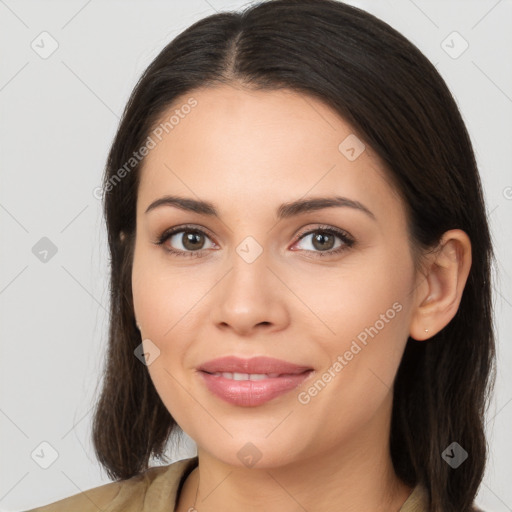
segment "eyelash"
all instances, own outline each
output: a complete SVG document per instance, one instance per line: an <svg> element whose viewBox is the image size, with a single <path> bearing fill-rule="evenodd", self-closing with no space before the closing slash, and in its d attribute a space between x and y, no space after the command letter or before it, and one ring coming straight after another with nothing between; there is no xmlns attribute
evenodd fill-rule
<svg viewBox="0 0 512 512"><path fill-rule="evenodd" d="M319 226L314 229L300 234L297 239L297 242L309 235L317 232L326 233L339 237L342 241L344 245L342 245L336 249L327 251L314 251L306 250L306 252L311 252L315 254L314 258L319 257L331 256L339 254L344 251L349 249L354 245L355 241L347 232L330 226ZM153 244L161 246L174 235L181 232L188 232L199 233L211 238L206 232L191 225L184 225L164 231ZM167 252L177 256L194 257L202 257L202 253L207 250L189 251L183 251L165 247Z"/></svg>

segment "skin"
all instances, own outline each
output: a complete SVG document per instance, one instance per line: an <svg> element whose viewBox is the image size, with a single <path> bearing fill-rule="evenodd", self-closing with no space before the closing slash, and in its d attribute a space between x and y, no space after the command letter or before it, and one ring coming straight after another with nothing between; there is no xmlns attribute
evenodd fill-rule
<svg viewBox="0 0 512 512"><path fill-rule="evenodd" d="M162 400L181 428L198 444L199 465L186 480L178 501L178 512L195 508L201 511L251 511L399 510L412 491L394 473L388 446L394 379L409 335L421 343L440 330L455 316L471 264L471 243L463 230L446 231L436 252L428 255L420 272L414 266L403 203L386 176L384 167L369 146L352 162L337 147L354 129L320 100L291 91L251 91L232 85L194 91L176 101L164 118L193 96L199 103L147 154L142 171L137 203L137 227L132 278L135 313L145 348L158 347L160 353L147 368ZM314 375L295 390L254 408L230 405L209 392L195 369L202 363L229 353L243 358L264 355L314 367ZM307 404L298 401L298 394L311 386L367 327L372 326L397 302L402 308ZM363 203L376 218L349 207L327 208L277 221L276 210L280 204L303 198L331 196L336 194ZM164 246L187 252L181 233L159 246L153 243L166 229L187 223L206 232L201 257L181 257L167 253ZM337 255L314 257L323 250L312 243L316 231L299 241L298 235L319 229L322 224L345 230L356 242ZM145 213L150 203L167 194L210 201L220 211L220 220L166 205ZM255 239L264 252L249 265L235 250L248 235ZM236 455L249 441L257 447L262 457L253 467L246 467ZM330 247L344 245L338 237Z"/></svg>

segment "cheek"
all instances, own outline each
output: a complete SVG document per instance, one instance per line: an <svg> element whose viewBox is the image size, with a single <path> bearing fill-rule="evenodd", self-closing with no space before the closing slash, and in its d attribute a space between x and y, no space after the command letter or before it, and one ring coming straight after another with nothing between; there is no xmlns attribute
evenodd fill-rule
<svg viewBox="0 0 512 512"><path fill-rule="evenodd" d="M324 282L325 302L316 306L324 323L330 327L331 334L317 339L326 359L321 375L328 373L324 378L330 382L324 388L319 384L323 397L319 401L336 403L352 414L369 414L377 408L391 388L407 341L410 310L410 289L413 278L412 261L405 256L408 252L402 252L399 260L396 254L382 252L367 260L364 265L355 265L333 280ZM335 375L330 381L329 375Z"/></svg>
<svg viewBox="0 0 512 512"><path fill-rule="evenodd" d="M165 257L150 249L136 247L132 271L132 290L135 314L142 328L142 340L150 340L158 350L158 355L147 368L156 389L165 406L180 424L187 424L187 407L190 403L190 396L184 389L183 374L188 347L194 339L192 331L197 324L200 307L196 307L208 289L205 285L204 278L199 278L187 269L171 268L165 261Z"/></svg>
<svg viewBox="0 0 512 512"><path fill-rule="evenodd" d="M336 350L341 350L346 343L361 334L360 339L364 341L366 330L375 325L380 334L390 334L382 338L393 337L392 334L406 319L402 311L406 309L410 300L409 293L413 279L412 262L402 253L399 260L394 253L387 253L383 250L375 251L362 259L321 281L321 287L316 280L314 290L312 281L310 297L316 296L316 307L321 317L333 332L332 339L338 339Z"/></svg>
<svg viewBox="0 0 512 512"><path fill-rule="evenodd" d="M198 274L186 269L177 267L173 268L168 264L166 264L165 255L159 253L152 249L140 249L135 251L132 274L132 288L135 313L143 329L143 336L157 340L164 344L166 339L172 339L175 331L183 329L182 321L193 313L194 305L198 303L206 291L205 286Z"/></svg>

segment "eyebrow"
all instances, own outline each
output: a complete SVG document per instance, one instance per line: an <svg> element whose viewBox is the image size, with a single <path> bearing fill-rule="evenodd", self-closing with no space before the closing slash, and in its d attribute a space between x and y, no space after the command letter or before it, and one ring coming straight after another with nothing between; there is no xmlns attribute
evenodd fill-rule
<svg viewBox="0 0 512 512"><path fill-rule="evenodd" d="M301 199L294 201L281 204L276 211L278 219L284 219L303 214L316 211L327 208L340 207L349 207L360 211L364 213L374 220L376 220L375 216L368 208L358 201L352 200L348 198L339 196L334 196L330 197L321 197L306 199ZM167 195L156 200L149 205L145 212L147 213L161 206L173 206L183 210L192 212L203 215L220 218L218 210L211 202L176 196Z"/></svg>

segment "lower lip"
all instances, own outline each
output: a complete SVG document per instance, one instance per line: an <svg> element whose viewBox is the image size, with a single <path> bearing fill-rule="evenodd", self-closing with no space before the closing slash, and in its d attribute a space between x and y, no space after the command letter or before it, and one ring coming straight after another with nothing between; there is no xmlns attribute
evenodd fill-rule
<svg viewBox="0 0 512 512"><path fill-rule="evenodd" d="M303 373L295 375L284 375L279 377L253 381L246 380L242 381L238 381L220 376L213 375L202 371L199 372L202 376L208 389L214 394L225 401L234 405L250 407L258 406L271 400L294 389L302 383L312 373L312 369Z"/></svg>

